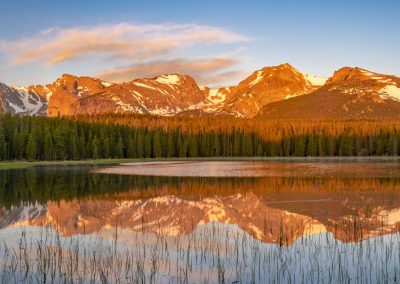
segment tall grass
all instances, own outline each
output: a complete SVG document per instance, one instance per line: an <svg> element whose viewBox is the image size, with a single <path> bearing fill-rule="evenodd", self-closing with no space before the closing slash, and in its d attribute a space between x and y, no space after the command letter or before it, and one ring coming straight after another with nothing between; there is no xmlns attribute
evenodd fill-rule
<svg viewBox="0 0 400 284"><path fill-rule="evenodd" d="M4 240L0 248L0 278L2 283L17 283L21 282L40 283L194 283L274 283L394 283L399 281L400 267L400 234L381 235L363 241L343 243L328 232L301 238L291 244L280 241L276 244L267 244L254 239L236 226L216 223L209 224L197 227L192 233L181 236L169 237L161 233L147 232L145 225L140 232L119 228L104 229L98 234L63 237L50 227L35 228L31 227L5 229L20 233L17 241ZM282 240L289 240L291 236L284 236L288 232L282 228Z"/></svg>

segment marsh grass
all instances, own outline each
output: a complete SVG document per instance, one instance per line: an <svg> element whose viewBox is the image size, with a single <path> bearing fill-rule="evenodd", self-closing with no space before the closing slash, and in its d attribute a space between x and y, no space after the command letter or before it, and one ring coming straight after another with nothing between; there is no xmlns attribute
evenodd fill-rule
<svg viewBox="0 0 400 284"><path fill-rule="evenodd" d="M107 165L124 163L131 162L144 161L140 159L98 159L96 160L82 160L60 161L31 161L33 162L25 161L6 161L0 162L0 170L22 169L27 168L39 166L55 166L90 165Z"/></svg>
<svg viewBox="0 0 400 284"><path fill-rule="evenodd" d="M16 242L4 241L0 248L0 278L2 283L18 283L22 282L39 283L209 283L394 283L399 281L398 276L400 272L400 234L381 235L361 241L344 243L336 239L329 233L322 233L300 238L292 243L284 243L292 237L283 235L289 232L283 228L281 239L275 244L267 244L254 239L236 226L217 223L211 223L198 227L190 234L178 236L167 236L161 233L147 232L145 225L140 232L119 228L112 228L95 235L79 235L71 237L63 237L50 227L35 228L32 232L32 227L13 228L21 233ZM363 225L357 225L357 230Z"/></svg>

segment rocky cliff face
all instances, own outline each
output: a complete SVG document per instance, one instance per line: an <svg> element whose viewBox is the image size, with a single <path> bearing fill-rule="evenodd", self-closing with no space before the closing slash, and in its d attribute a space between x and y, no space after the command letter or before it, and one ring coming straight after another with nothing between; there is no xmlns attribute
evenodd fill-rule
<svg viewBox="0 0 400 284"><path fill-rule="evenodd" d="M123 113L145 113L166 116L171 116L183 111L199 108L206 104L206 97L192 77L175 74L171 75L165 75L150 79L137 79L130 82L118 84L111 84L101 93L81 99L73 105L73 114L98 113L108 113L112 112Z"/></svg>
<svg viewBox="0 0 400 284"><path fill-rule="evenodd" d="M19 87L10 87L4 84L0 83L0 112L9 112L13 114L36 115L46 115L47 111L47 100L36 93L32 92L25 88Z"/></svg>
<svg viewBox="0 0 400 284"><path fill-rule="evenodd" d="M37 94L48 101L47 116L70 115L74 113L73 104L81 99L85 98L104 91L106 87L110 85L110 83L88 77L78 77L68 74L64 74L53 83L45 85L37 85L28 87L29 91Z"/></svg>

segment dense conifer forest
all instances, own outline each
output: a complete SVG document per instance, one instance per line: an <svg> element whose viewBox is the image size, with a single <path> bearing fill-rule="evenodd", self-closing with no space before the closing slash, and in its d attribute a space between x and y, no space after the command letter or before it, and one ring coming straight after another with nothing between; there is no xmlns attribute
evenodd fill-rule
<svg viewBox="0 0 400 284"><path fill-rule="evenodd" d="M286 156L304 157L311 156L397 156L399 152L400 121L373 120L369 121L298 121L243 119L220 117L205 117L199 118L177 117L168 118L144 115L100 115L59 118L16 116L4 113L0 118L0 160L73 160L107 158L146 158L169 157L246 157L261 156L265 157Z"/></svg>

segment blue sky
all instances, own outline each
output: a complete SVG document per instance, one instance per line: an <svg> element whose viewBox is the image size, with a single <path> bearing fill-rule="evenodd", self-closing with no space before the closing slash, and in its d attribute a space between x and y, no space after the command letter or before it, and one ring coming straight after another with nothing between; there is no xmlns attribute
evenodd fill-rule
<svg viewBox="0 0 400 284"><path fill-rule="evenodd" d="M51 82L64 73L95 76L114 81L124 81L140 77L151 77L159 73L184 72L195 77L201 84L220 85L236 83L258 68L287 62L304 72L326 77L342 66L357 66L381 73L400 75L400 16L400 1L339 1L143 1L39 1L15 1L3 1L0 13L0 81L9 84L25 85Z"/></svg>

